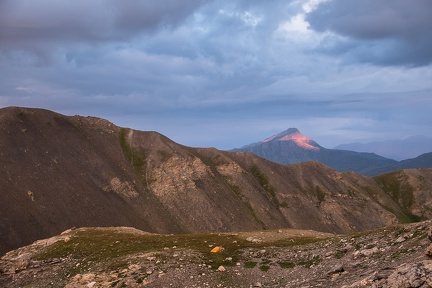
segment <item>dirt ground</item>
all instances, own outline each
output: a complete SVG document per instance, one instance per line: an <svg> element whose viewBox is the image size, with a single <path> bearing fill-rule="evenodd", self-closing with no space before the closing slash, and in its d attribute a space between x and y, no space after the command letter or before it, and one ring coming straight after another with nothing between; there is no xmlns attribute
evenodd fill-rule
<svg viewBox="0 0 432 288"><path fill-rule="evenodd" d="M393 226L368 232L346 235L336 235L311 231L283 229L279 230L220 234L210 234L203 236L192 236L156 235L125 227L69 230L58 236L49 239L38 241L31 245L8 253L0 259L0 287L206 287L390 287L409 281L423 284L409 287L429 287L432 262L424 253L430 244L427 234L431 226L431 221L413 224ZM65 253L62 257L47 257L40 259L37 255L54 247L66 248L87 235L86 230L96 234L115 235L107 242L109 247L121 245L120 241L138 241L142 248L119 255L96 261L96 253L106 253L107 247L93 248L94 254L87 252L84 248ZM225 249L219 253L210 253L211 248L219 244ZM153 247L145 246L149 237L163 243L154 242ZM403 280L401 274L413 279ZM76 247L85 242L76 242ZM417 272L409 274L412 269Z"/></svg>

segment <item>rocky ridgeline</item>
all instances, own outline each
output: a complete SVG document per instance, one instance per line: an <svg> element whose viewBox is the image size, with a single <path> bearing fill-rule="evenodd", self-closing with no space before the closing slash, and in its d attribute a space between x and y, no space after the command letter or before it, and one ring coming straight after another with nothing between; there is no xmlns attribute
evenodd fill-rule
<svg viewBox="0 0 432 288"><path fill-rule="evenodd" d="M413 224L393 226L367 232L342 236L310 231L281 230L240 233L211 234L192 244L185 239L190 239L190 235L182 237L160 235L160 237L178 237L164 243L164 247L139 250L121 255L96 260L97 253L105 253L105 247L90 254L84 249L80 250L80 238L86 230L80 229L65 232L60 235L7 253L0 261L0 287L185 287L383 287L432 287L432 234L431 230L432 220ZM115 250L116 245L125 245L127 241L137 241L123 238L128 234L143 238L148 234L123 228L113 228L117 233L108 246ZM41 258L37 254L45 251L59 249L63 246L73 250L63 255ZM211 249L225 241L224 248L218 253L211 253Z"/></svg>
<svg viewBox="0 0 432 288"><path fill-rule="evenodd" d="M40 109L9 107L0 110L0 175L1 199L0 210L4 216L0 222L0 255L38 240L54 236L71 227L112 227L125 226L159 234L179 234L268 230L282 228L303 229L342 234L364 231L395 224L432 219L432 169L415 169L399 171L374 177L365 177L352 172L340 173L317 162L282 165L271 162L249 153L220 151L213 148L195 148L182 146L156 132L147 132L118 127L108 121L92 117L66 116ZM305 147L313 144L310 140L297 134L293 139Z"/></svg>

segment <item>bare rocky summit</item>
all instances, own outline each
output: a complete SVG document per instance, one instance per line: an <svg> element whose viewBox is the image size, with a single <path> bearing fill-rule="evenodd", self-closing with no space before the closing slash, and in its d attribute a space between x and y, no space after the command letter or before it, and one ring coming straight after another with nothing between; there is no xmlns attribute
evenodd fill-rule
<svg viewBox="0 0 432 288"><path fill-rule="evenodd" d="M398 163L400 163L392 159L386 158L376 154L337 149L330 149L322 147L316 142L304 135L296 128L289 128L287 130L261 141L247 145L243 147L231 150L235 152L250 152L274 162L284 164L292 164L310 161L316 161L341 172L350 171L354 171L362 175L373 176L380 174L379 171L387 172L397 170L389 168Z"/></svg>
<svg viewBox="0 0 432 288"><path fill-rule="evenodd" d="M193 148L180 145L156 132L146 132L118 127L108 121L93 117L65 116L47 110L11 107L0 110L0 191L0 254L48 237L53 236L73 227L102 227L127 226L153 233L188 233L239 232L278 229L301 229L340 234L358 232L400 223L432 219L432 169L415 169L398 171L369 178L352 172L341 173L315 162L286 165L277 164L248 153L219 151L212 148ZM313 144L306 138L303 143Z"/></svg>

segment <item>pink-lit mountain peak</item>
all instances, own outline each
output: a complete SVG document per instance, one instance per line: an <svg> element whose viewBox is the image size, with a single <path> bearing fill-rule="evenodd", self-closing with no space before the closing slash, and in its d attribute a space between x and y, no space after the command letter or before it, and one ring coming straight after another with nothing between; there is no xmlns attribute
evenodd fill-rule
<svg viewBox="0 0 432 288"><path fill-rule="evenodd" d="M273 141L292 141L298 146L304 149L309 150L320 150L321 147L314 141L308 137L304 135L296 128L290 128L282 132L272 136L260 142L263 143Z"/></svg>

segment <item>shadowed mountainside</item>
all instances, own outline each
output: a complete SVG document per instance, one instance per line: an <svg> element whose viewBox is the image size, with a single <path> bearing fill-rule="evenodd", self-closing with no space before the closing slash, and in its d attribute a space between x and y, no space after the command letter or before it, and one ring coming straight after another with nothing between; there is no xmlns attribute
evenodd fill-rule
<svg viewBox="0 0 432 288"><path fill-rule="evenodd" d="M403 160L396 163L390 164L392 165L371 169L369 172L370 175L377 175L398 170L406 169L421 168L428 168L432 167L432 152L428 153L425 153L415 158Z"/></svg>
<svg viewBox="0 0 432 288"><path fill-rule="evenodd" d="M432 170L424 169L401 171L371 179L354 173L339 173L321 164L313 162L290 165L280 165L247 153L224 152L213 149L190 148L177 144L157 132L144 132L118 127L105 120L93 117L65 116L47 110L10 107L0 110L0 171L2 175L0 182L0 254L33 241L55 235L71 227L106 226L129 226L154 233L188 233L230 231L245 231L278 228L314 229L319 231L342 233L364 230L396 223L431 218L431 212Z"/></svg>

